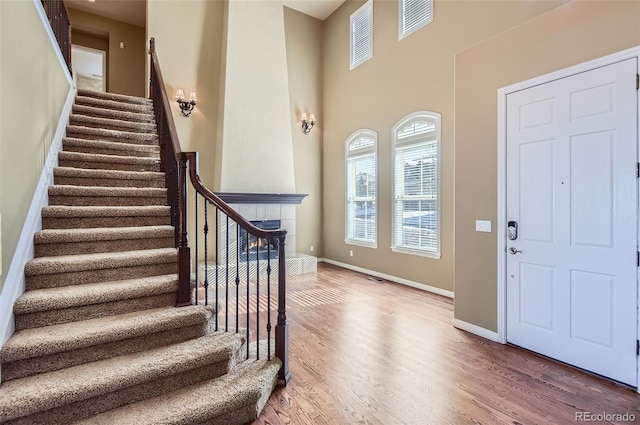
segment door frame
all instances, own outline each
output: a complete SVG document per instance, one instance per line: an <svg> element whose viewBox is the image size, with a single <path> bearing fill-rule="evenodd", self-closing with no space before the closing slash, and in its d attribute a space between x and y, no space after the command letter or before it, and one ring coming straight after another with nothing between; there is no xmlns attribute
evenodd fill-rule
<svg viewBox="0 0 640 425"><path fill-rule="evenodd" d="M563 69L498 89L497 94L497 194L497 273L497 341L503 344L507 344L507 297L506 284L507 264L506 257L507 253L506 228L507 221L506 214L506 184L507 148L506 144L507 124L506 112L507 100L507 95L519 91L584 72L634 58L639 62L639 73L640 71L640 46L632 48ZM638 152L640 152L640 128L636 128L638 141L637 139ZM637 360L638 391L640 394L640 373ZM640 94L638 100L638 116L636 124L640 123ZM637 332L640 333L640 315L637 315ZM640 275L639 268L636 272L636 285L638 285ZM636 303L640 307L640 289ZM637 239L640 244L640 225L638 231ZM636 205L636 218L640 207ZM635 336L640 340L640 335Z"/></svg>
<svg viewBox="0 0 640 425"><path fill-rule="evenodd" d="M72 44L72 49L76 49L82 51L94 54L98 54L102 56L102 88L105 93L107 90L106 85L107 87L107 52L103 50L88 47L75 44Z"/></svg>

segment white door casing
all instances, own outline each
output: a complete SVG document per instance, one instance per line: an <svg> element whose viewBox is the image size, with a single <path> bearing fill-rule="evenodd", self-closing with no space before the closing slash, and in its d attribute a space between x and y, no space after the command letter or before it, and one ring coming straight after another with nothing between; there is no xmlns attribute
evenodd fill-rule
<svg viewBox="0 0 640 425"><path fill-rule="evenodd" d="M506 102L506 221L518 222L518 239L506 242L506 248L515 248L516 254L505 253L507 341L523 347L631 385L637 385L636 354L637 322L637 218L638 192L635 174L637 159L637 94L636 87L637 59L634 58L507 94Z"/></svg>

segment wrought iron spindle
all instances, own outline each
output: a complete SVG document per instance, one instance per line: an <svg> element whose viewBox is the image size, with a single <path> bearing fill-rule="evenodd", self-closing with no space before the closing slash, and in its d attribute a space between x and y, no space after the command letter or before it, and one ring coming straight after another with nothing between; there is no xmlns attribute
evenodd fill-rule
<svg viewBox="0 0 640 425"><path fill-rule="evenodd" d="M208 297L209 279L208 256L208 235L209 231L208 220L208 202L205 198L204 203L204 217L205 221L204 228L204 258L205 280L204 284L205 288L205 305L208 305ZM216 322L217 320L217 314L216 316Z"/></svg>
<svg viewBox="0 0 640 425"><path fill-rule="evenodd" d="M250 262L249 258L250 244L250 237L248 232L246 232L246 256L247 278L247 283L246 298L247 310L246 314L247 318L247 324L246 337L247 341L246 354L246 358L248 361L250 353L249 350L250 328ZM259 243L256 243L257 250L259 250Z"/></svg>
<svg viewBox="0 0 640 425"><path fill-rule="evenodd" d="M198 194L199 193L195 192L195 229L196 229L195 233L196 237L195 238L195 289L194 300L195 298L194 304L198 306L198 298L199 278L198 280L199 275L198 270L199 272L198 261L199 246L198 229ZM206 277L205 280L205 306L207 301L206 292ZM206 205L206 199L205 202Z"/></svg>
<svg viewBox="0 0 640 425"><path fill-rule="evenodd" d="M272 327L271 322L271 246L272 240L269 240L267 246L267 309L267 335L268 345L267 349L268 351L268 355L267 360L270 361L271 359L271 331Z"/></svg>
<svg viewBox="0 0 640 425"><path fill-rule="evenodd" d="M259 277L260 261L260 243L257 247L256 264L256 310L257 308L256 317L256 357L259 361L260 357L259 345L260 341L260 281Z"/></svg>
<svg viewBox="0 0 640 425"><path fill-rule="evenodd" d="M216 226L215 237L215 313L215 331L218 331L219 327L219 269L219 210L216 206L215 214L216 214L215 222Z"/></svg>
<svg viewBox="0 0 640 425"><path fill-rule="evenodd" d="M236 304L235 308L236 322L236 333L240 332L239 331L239 295L240 273L240 267L239 263L241 244L240 226L236 222L236 275L235 279L236 291Z"/></svg>
<svg viewBox="0 0 640 425"><path fill-rule="evenodd" d="M226 219L226 251L225 249L226 255L226 268L225 272L226 276L225 285L226 290L225 305L225 332L229 332L229 217L227 214Z"/></svg>

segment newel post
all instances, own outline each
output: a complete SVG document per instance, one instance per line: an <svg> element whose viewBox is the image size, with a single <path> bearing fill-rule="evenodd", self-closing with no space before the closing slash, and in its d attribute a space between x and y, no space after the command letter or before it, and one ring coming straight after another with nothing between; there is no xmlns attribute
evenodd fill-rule
<svg viewBox="0 0 640 425"><path fill-rule="evenodd" d="M282 364L278 374L278 380L280 384L286 385L291 378L291 374L289 370L289 337L288 324L286 314L286 269L285 246L285 241L286 235L277 237L278 243L278 311L277 322L275 332L275 355L281 360Z"/></svg>
<svg viewBox="0 0 640 425"><path fill-rule="evenodd" d="M179 229L178 254L178 269L179 285L177 297L177 306L186 306L191 305L191 274L190 267L191 263L190 250L188 243L187 210L187 156L182 152L179 156L178 167L178 221L177 226Z"/></svg>

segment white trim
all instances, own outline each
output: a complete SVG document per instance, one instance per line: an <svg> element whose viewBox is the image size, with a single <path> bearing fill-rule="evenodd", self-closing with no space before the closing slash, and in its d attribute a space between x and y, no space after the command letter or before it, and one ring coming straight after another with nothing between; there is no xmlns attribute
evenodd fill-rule
<svg viewBox="0 0 640 425"><path fill-rule="evenodd" d="M56 129L52 142L29 209L14 253L5 279L5 283L0 294L0 338L0 348L14 332L15 326L13 311L13 305L15 301L25 290L25 283L24 268L27 262L34 257L33 237L36 232L42 229L41 212L42 208L48 205L48 187L53 184L53 170L58 164L58 154L62 147L62 140L65 136L66 128L75 98L76 88L71 83Z"/></svg>
<svg viewBox="0 0 640 425"><path fill-rule="evenodd" d="M454 318L452 324L455 328L471 333L494 342L499 342L497 333L470 323Z"/></svg>
<svg viewBox="0 0 640 425"><path fill-rule="evenodd" d="M497 225L499 230L498 235L497 254L497 342L507 343L506 290L506 166L506 98L508 94L591 70L633 58L640 59L640 46L628 49L566 68L498 89L497 94L497 174L498 180L497 195ZM637 366L637 373L638 391L640 394L640 367ZM637 319L638 339L640 339L640 314ZM640 95L638 101L638 120L640 123ZM640 228L637 237L640 242ZM640 306L640 293L639 295L638 306ZM640 276L637 276L637 281L640 281ZM640 144L640 135L638 143Z"/></svg>
<svg viewBox="0 0 640 425"><path fill-rule="evenodd" d="M373 57L373 40L374 36L373 19L373 0L368 0L350 16L349 36L350 56L350 70L354 69L361 64L367 61ZM353 24L354 20L359 18L362 14L366 12L367 10L370 11L370 17L369 21L371 34L371 51L369 55L361 58L357 60L354 59L354 53L355 47L353 43L354 36L353 29Z"/></svg>
<svg viewBox="0 0 640 425"><path fill-rule="evenodd" d="M434 13L433 11L434 7L433 0L429 0L431 12L427 20L424 21L407 32L403 33L404 9L405 1L407 0L399 0L399 10L398 17L399 15L398 26L399 27L398 32L399 36L398 40L401 40L412 34L422 28L429 24L433 21L433 17Z"/></svg>
<svg viewBox="0 0 640 425"><path fill-rule="evenodd" d="M318 258L318 262L325 262L336 266L381 278L386 280L415 288L453 299L454 297L454 292L428 285L390 275L355 266L348 264L325 258Z"/></svg>
<svg viewBox="0 0 640 425"><path fill-rule="evenodd" d="M369 248L377 249L377 242L370 242L355 240L350 239L346 239L344 240L345 244Z"/></svg>
<svg viewBox="0 0 640 425"><path fill-rule="evenodd" d="M391 250L394 252L404 254L420 256L435 259L441 259L441 252L435 252L423 250L407 248L403 247L391 246Z"/></svg>
<svg viewBox="0 0 640 425"><path fill-rule="evenodd" d="M73 79L68 68L57 41L43 7L41 0L33 0L37 12L43 24L44 29L47 33L49 39L52 45L54 51L67 78L69 82L71 87L75 89L75 86L73 82Z"/></svg>

